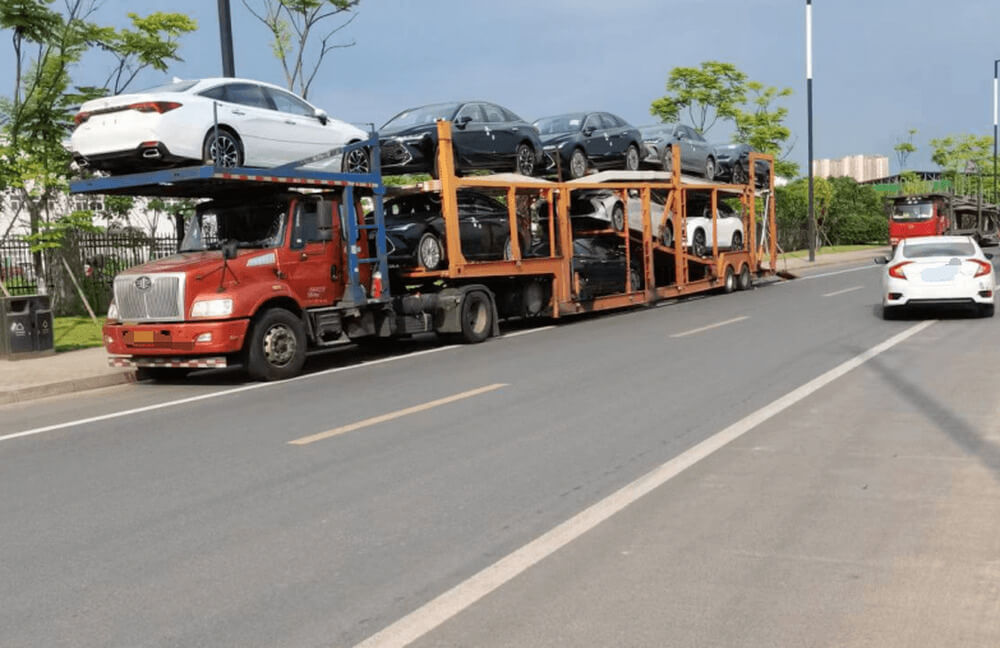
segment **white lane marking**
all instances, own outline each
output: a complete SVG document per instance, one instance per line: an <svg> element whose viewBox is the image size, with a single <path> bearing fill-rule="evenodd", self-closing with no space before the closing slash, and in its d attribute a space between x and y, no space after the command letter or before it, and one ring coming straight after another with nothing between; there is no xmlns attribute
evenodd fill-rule
<svg viewBox="0 0 1000 648"><path fill-rule="evenodd" d="M544 331L556 328L555 324L541 327L528 329L507 333L498 337L502 338L512 338Z"/></svg>
<svg viewBox="0 0 1000 648"><path fill-rule="evenodd" d="M162 409L253 390L283 385L293 382L396 361L458 348L464 345L448 345L421 351L408 354L364 362L348 366L335 368L304 375L278 382L255 383L221 391L110 413L73 421L46 426L6 435L0 437L0 442L44 433L81 425Z"/></svg>
<svg viewBox="0 0 1000 648"><path fill-rule="evenodd" d="M934 324L937 320L928 320L915 325L828 371L708 438L518 549L360 643L355 648L401 648L417 640L487 595L652 491L759 425L792 406L861 365Z"/></svg>
<svg viewBox="0 0 1000 648"><path fill-rule="evenodd" d="M778 285L793 285L805 280L809 280L855 272L872 269L876 269L880 267L873 264L842 270L812 275L807 275L791 280L782 282Z"/></svg>
<svg viewBox="0 0 1000 648"><path fill-rule="evenodd" d="M852 292L859 290L864 289L864 286L856 286L836 291L824 294L823 297L831 297L840 295Z"/></svg>
<svg viewBox="0 0 1000 648"><path fill-rule="evenodd" d="M749 316L741 316L732 319L719 322L701 327L676 334L670 335L671 338L680 338L685 337L731 324L749 319Z"/></svg>

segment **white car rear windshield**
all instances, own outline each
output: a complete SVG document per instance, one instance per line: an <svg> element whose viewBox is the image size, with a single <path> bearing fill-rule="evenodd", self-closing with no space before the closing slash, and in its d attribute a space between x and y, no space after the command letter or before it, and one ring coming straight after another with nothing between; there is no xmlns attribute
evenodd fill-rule
<svg viewBox="0 0 1000 648"><path fill-rule="evenodd" d="M907 242L904 246L903 255L908 258L949 257L955 257L960 256L965 257L972 256L976 253L974 245L970 242L931 242L913 243Z"/></svg>

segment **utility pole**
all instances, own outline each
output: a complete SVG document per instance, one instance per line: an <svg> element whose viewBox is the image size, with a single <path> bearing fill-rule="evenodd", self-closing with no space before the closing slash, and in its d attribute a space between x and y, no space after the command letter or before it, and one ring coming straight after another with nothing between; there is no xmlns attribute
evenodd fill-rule
<svg viewBox="0 0 1000 648"><path fill-rule="evenodd" d="M994 135L993 158L993 191L992 202L996 204L1000 203L1000 198L997 193L997 170L998 148L998 64L1000 64L1000 59L994 61L993 98L993 127Z"/></svg>
<svg viewBox="0 0 1000 648"><path fill-rule="evenodd" d="M806 0L806 57L807 75L808 153L808 213L807 228L809 261L814 263L816 255L816 225L814 207L814 183L813 160L814 156L813 141L813 91L812 86L813 80L812 57L812 0Z"/></svg>
<svg viewBox="0 0 1000 648"><path fill-rule="evenodd" d="M218 0L218 6L220 33L220 40L222 53L223 73L223 77L236 77L233 49L233 43L230 4L230 0Z"/></svg>

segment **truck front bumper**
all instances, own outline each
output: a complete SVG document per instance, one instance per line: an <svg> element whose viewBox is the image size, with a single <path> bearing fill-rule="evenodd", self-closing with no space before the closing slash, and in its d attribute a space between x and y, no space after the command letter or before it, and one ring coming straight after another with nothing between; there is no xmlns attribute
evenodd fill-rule
<svg viewBox="0 0 1000 648"><path fill-rule="evenodd" d="M106 323L103 328L104 345L109 354L115 356L169 357L209 356L230 354L241 350L249 325L249 319L235 319L237 320L149 324Z"/></svg>

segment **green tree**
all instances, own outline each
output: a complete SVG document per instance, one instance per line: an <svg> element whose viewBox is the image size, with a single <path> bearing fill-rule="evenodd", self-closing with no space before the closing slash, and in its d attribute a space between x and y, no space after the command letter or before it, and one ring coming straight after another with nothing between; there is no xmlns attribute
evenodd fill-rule
<svg viewBox="0 0 1000 648"><path fill-rule="evenodd" d="M831 242L836 245L883 243L887 241L888 233L888 221L883 199L872 186L859 184L851 177L839 177L828 180L831 190L830 200L824 221L824 229Z"/></svg>
<svg viewBox="0 0 1000 648"><path fill-rule="evenodd" d="M748 101L747 109L738 109L734 119L736 128L735 140L748 145L754 150L775 156L775 174L787 178L796 177L799 173L798 164L787 160L795 143L788 144L792 131L784 124L789 110L783 106L774 106L775 102L791 95L793 91L789 88L781 89L750 80L747 84Z"/></svg>
<svg viewBox="0 0 1000 648"><path fill-rule="evenodd" d="M302 97L307 98L311 87L327 55L334 50L354 46L356 42L337 42L336 36L354 21L358 14L355 10L361 0L242 0L247 10L268 29L272 37L272 49L283 68L288 89L299 93Z"/></svg>
<svg viewBox="0 0 1000 648"><path fill-rule="evenodd" d="M786 251L802 249L808 246L807 225L808 203L808 179L801 178L783 187L776 188L775 195L776 216L779 236L779 245ZM824 219L833 199L833 188L828 180L817 177L814 181L814 202L817 219Z"/></svg>
<svg viewBox="0 0 1000 648"><path fill-rule="evenodd" d="M931 140L932 161L942 168L944 176L953 181L957 193L973 194L983 184L983 171L988 170L992 178L992 137L969 134L959 134ZM975 186L971 183L969 177L973 173L977 179Z"/></svg>
<svg viewBox="0 0 1000 648"><path fill-rule="evenodd" d="M916 128L912 128L907 131L907 135L903 138L898 139L894 149L897 159L898 165L898 169L901 173L906 167L907 162L910 156L918 150L913 143L913 138L918 132Z"/></svg>
<svg viewBox="0 0 1000 648"><path fill-rule="evenodd" d="M735 120L746 97L747 89L747 76L732 64L716 61L705 61L698 67L675 67L671 71L666 84L667 95L653 101L650 112L664 122L677 122L682 112L686 111L691 125L704 135L720 120Z"/></svg>

